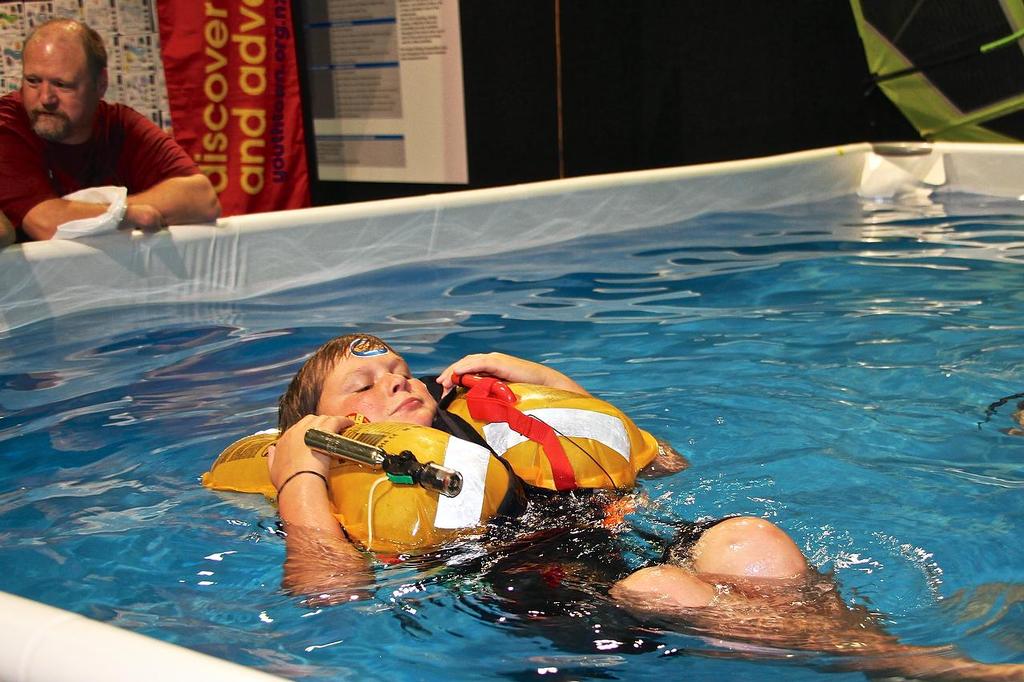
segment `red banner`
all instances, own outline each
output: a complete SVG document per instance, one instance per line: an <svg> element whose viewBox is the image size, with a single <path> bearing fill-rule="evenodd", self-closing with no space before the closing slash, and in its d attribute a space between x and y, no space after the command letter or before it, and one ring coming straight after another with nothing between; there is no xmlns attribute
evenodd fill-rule
<svg viewBox="0 0 1024 682"><path fill-rule="evenodd" d="M203 2L157 1L162 54L175 138L196 161L218 191L224 216L309 206L309 186L290 0L207 0Z"/></svg>

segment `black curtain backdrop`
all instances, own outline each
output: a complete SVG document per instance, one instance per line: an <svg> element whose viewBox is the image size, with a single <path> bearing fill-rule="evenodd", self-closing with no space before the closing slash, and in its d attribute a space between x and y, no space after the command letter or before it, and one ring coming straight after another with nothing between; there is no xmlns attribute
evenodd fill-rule
<svg viewBox="0 0 1024 682"><path fill-rule="evenodd" d="M866 62L849 3L844 0L796 0L720 2L685 0L462 0L460 7L470 185L434 185L319 181L311 167L311 195L315 206L468 189L577 176L739 159L865 141L919 140L918 134L877 88L868 93ZM296 30L301 51L302 29Z"/></svg>

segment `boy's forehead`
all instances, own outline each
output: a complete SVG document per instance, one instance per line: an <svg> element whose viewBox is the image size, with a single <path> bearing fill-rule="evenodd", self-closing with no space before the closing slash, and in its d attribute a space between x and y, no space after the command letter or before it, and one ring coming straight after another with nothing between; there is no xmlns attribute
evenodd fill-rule
<svg viewBox="0 0 1024 682"><path fill-rule="evenodd" d="M380 340L374 338L360 337L351 341L347 349L347 354L359 358L363 358L389 354L390 352L387 346L383 344Z"/></svg>
<svg viewBox="0 0 1024 682"><path fill-rule="evenodd" d="M350 373L378 366L408 368L404 358L386 348L378 349L377 348L357 350L350 347L347 353L335 363L332 373L338 375L346 375Z"/></svg>

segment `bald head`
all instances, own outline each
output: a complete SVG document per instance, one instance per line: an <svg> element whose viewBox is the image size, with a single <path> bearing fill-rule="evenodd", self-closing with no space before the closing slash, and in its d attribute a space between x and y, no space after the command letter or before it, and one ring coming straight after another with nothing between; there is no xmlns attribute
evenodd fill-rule
<svg viewBox="0 0 1024 682"><path fill-rule="evenodd" d="M70 19L52 19L35 28L26 40L23 51L27 52L31 46L37 47L41 44L76 44L80 46L84 56L88 73L94 83L98 82L102 73L107 67L108 58L102 37L93 29L83 22Z"/></svg>
<svg viewBox="0 0 1024 682"><path fill-rule="evenodd" d="M22 101L34 132L45 140L68 144L80 144L90 139L95 115L108 83L106 67L107 55L100 36L85 24L77 21L60 19L50 21L38 27L25 42L22 58Z"/></svg>

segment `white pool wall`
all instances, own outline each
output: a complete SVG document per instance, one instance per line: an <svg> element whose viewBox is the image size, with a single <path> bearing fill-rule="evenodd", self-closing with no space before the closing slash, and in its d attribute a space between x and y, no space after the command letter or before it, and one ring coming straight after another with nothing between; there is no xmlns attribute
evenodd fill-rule
<svg viewBox="0 0 1024 682"><path fill-rule="evenodd" d="M111 234L78 240L28 243L0 250L0 268L4 285L0 294L0 331L80 310L148 302L233 300L356 274L388 266L443 257L461 257L551 244L583 236L665 224L716 211L756 210L856 193L861 186L867 161L880 156L864 143L750 160L579 178L383 201L228 217L213 225L179 226L155 235ZM943 144L913 146L945 167L942 188L1006 196L1023 194L1024 156L1019 145ZM893 164L919 163L922 155L893 157Z"/></svg>
<svg viewBox="0 0 1024 682"><path fill-rule="evenodd" d="M751 160L591 177L403 199L224 218L214 225L176 227L156 235L115 234L75 241L51 241L12 246L0 251L0 333L47 318L89 309L173 301L227 301L322 282L394 265L439 258L462 257L554 244L577 237L673 223L711 212L756 210L859 193L881 202L910 193L959 191L1015 198L1024 196L1024 146L943 143L931 145L873 145L865 143ZM276 679L264 674L0 591L0 679L18 682L205 679L230 680Z"/></svg>
<svg viewBox="0 0 1024 682"><path fill-rule="evenodd" d="M0 268L4 285L0 293L0 331L72 312L99 307L170 301L218 301L245 298L306 284L328 281L388 266L443 257L462 257L556 243L582 236L671 223L707 212L758 209L856 192L870 145L861 144L752 160L582 178L392 200L231 217L219 220L216 225L178 226L154 235L116 233L73 241L34 242L0 250Z"/></svg>
<svg viewBox="0 0 1024 682"><path fill-rule="evenodd" d="M92 620L66 611L0 592L0 680L7 682L160 682L176 680L232 682L274 682L282 679L245 667Z"/></svg>

